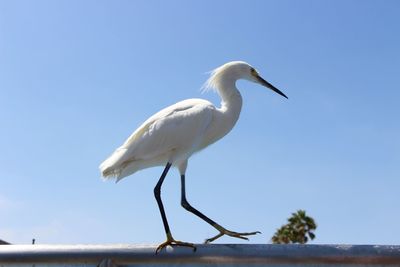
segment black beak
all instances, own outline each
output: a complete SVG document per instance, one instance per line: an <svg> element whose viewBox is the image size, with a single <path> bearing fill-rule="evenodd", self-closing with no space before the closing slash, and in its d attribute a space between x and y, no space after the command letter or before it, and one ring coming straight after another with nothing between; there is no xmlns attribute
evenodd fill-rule
<svg viewBox="0 0 400 267"><path fill-rule="evenodd" d="M268 82L261 77L259 76L257 76L257 79L259 83L275 92L288 99L288 98L285 94Z"/></svg>

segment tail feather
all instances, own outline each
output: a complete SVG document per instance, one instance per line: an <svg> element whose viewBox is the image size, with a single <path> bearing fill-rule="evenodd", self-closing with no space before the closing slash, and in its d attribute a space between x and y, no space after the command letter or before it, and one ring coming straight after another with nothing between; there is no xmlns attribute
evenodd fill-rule
<svg viewBox="0 0 400 267"><path fill-rule="evenodd" d="M127 150L123 148L119 148L108 158L102 163L101 164L99 168L104 179L118 179L123 169L123 157Z"/></svg>

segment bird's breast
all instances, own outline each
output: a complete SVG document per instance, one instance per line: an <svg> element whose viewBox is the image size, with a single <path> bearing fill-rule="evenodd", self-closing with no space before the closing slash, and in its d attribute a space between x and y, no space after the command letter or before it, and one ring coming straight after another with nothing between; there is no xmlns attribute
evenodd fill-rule
<svg viewBox="0 0 400 267"><path fill-rule="evenodd" d="M231 114L226 114L226 113L219 110L215 113L214 118L210 126L205 133L200 149L202 149L214 143L225 136L225 135L229 133L235 125L239 117L238 113L237 116L231 116Z"/></svg>

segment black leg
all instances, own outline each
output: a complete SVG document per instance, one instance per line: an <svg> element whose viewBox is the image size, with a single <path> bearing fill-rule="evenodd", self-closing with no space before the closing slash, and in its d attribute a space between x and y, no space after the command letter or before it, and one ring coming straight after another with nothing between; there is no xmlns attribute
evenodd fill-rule
<svg viewBox="0 0 400 267"><path fill-rule="evenodd" d="M168 162L161 176L154 189L154 194L160 211L163 223L167 238L167 241L161 244L157 247L156 252L157 253L167 246L169 245L172 246L185 246L190 247L194 250L196 249L194 245L190 243L183 242L174 240L170 231L170 230L165 212L163 204L161 198L161 187L164 180L172 164Z"/></svg>
<svg viewBox="0 0 400 267"><path fill-rule="evenodd" d="M181 173L181 204L183 208L196 215L208 223L219 231L220 233L212 238L206 239L205 243L209 243L219 238L224 235L229 235L229 236L247 240L249 239L246 236L250 235L254 235L261 232L255 231L257 232L239 233L231 231L230 231L226 229L214 221L209 218L199 211L190 205L186 198L185 181L185 175Z"/></svg>
<svg viewBox="0 0 400 267"><path fill-rule="evenodd" d="M181 175L181 203L182 207L196 215L211 225L219 230L222 230L223 227L222 227L215 222L190 205L186 198L185 181L185 175Z"/></svg>
<svg viewBox="0 0 400 267"><path fill-rule="evenodd" d="M171 163L167 163L167 164L161 176L154 189L154 194L160 211L163 223L167 237L171 237L170 229L168 223L163 204L161 198L161 187L164 180L171 166Z"/></svg>

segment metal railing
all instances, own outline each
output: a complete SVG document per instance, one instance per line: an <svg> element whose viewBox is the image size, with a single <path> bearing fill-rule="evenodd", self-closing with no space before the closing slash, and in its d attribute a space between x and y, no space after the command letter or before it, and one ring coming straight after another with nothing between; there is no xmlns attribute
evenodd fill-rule
<svg viewBox="0 0 400 267"><path fill-rule="evenodd" d="M10 245L0 246L0 266L82 266L99 266L103 267L120 266L251 266L328 266L400 266L400 246L349 245L292 245L215 244L211 245L197 245L197 251L183 247L169 248L155 255L156 246L152 245Z"/></svg>

